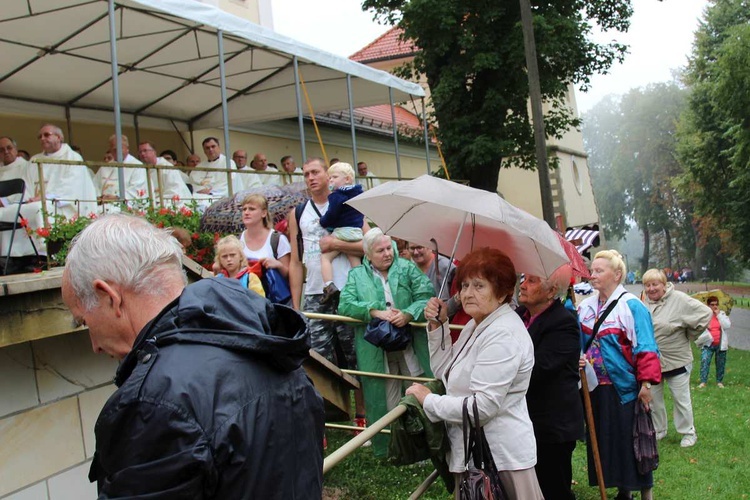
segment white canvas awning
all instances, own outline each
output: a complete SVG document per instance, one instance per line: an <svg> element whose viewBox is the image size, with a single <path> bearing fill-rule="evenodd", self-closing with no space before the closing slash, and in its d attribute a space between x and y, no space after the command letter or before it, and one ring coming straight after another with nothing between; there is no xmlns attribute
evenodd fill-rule
<svg viewBox="0 0 750 500"><path fill-rule="evenodd" d="M211 6L189 0L117 0L115 4L120 105L122 113L169 119L190 123L197 129L222 126L222 117L217 32L223 31L229 121L231 125L288 118L298 116L292 58L297 57L300 72L316 113L349 108L346 80L350 74L354 108L389 103L389 87L393 92L394 102L403 102L411 96L425 96L419 85L399 79L389 74L305 45ZM3 0L0 20L0 98L57 105L83 109L112 110L113 100L107 0Z"/></svg>

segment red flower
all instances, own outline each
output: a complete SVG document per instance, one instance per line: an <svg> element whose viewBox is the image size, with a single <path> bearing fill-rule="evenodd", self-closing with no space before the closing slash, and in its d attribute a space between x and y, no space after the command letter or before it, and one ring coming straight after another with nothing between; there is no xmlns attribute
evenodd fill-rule
<svg viewBox="0 0 750 500"><path fill-rule="evenodd" d="M145 195L145 190L142 189L137 191L137 196L140 197L144 197Z"/></svg>
<svg viewBox="0 0 750 500"><path fill-rule="evenodd" d="M200 238L200 234L196 232L192 234L192 239L195 241L199 239Z"/></svg>
<svg viewBox="0 0 750 500"><path fill-rule="evenodd" d="M41 227L36 230L37 235L43 238L45 238L49 237L50 232L49 228L45 227Z"/></svg>
<svg viewBox="0 0 750 500"><path fill-rule="evenodd" d="M90 214L89 212L88 218L93 220L97 218L97 214L93 212L91 212Z"/></svg>
<svg viewBox="0 0 750 500"><path fill-rule="evenodd" d="M214 244L218 243L219 239L221 238L219 233L214 233Z"/></svg>
<svg viewBox="0 0 750 500"><path fill-rule="evenodd" d="M27 219L20 217L20 224L22 228L29 228Z"/></svg>
<svg viewBox="0 0 750 500"><path fill-rule="evenodd" d="M176 203L180 202L180 196L175 194L172 198L172 202Z"/></svg>
<svg viewBox="0 0 750 500"><path fill-rule="evenodd" d="M171 211L167 208L160 208L158 212L159 215L166 215L170 214Z"/></svg>
<svg viewBox="0 0 750 500"><path fill-rule="evenodd" d="M165 227L164 226L164 223L160 221L156 225L156 227L161 228Z"/></svg>
<svg viewBox="0 0 750 500"><path fill-rule="evenodd" d="M192 216L192 211L186 207L184 207L184 206L180 208L180 213L184 216L188 217Z"/></svg>

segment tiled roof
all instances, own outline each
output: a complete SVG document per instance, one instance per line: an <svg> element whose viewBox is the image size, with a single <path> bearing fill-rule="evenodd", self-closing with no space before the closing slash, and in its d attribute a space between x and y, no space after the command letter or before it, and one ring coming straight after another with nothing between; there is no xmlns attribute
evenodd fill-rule
<svg viewBox="0 0 750 500"><path fill-rule="evenodd" d="M349 59L365 64L382 60L397 59L410 56L417 52L418 48L410 41L403 42L400 38L403 30L397 27L393 27L385 33L366 46L349 57Z"/></svg>
<svg viewBox="0 0 750 500"><path fill-rule="evenodd" d="M367 107L357 108L354 111L354 121L357 128L380 132L387 131L392 134L393 127L392 123L391 110L389 105L379 105ZM395 113L397 125L400 129L408 129L421 130L421 121L419 117L407 110L395 105ZM342 124L349 124L349 116L348 109L344 111L332 112L321 114L317 114L315 118Z"/></svg>

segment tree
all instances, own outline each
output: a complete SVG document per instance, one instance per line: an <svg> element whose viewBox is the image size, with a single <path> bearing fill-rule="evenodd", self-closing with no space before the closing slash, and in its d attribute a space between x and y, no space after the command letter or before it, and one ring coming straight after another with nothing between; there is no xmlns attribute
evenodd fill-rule
<svg viewBox="0 0 750 500"><path fill-rule="evenodd" d="M633 221L643 233L644 243L641 264L642 272L648 268L651 255L651 240L659 234L664 244L664 260L659 264L671 267L676 263L672 258L675 253L674 243L680 238L681 243L690 243L692 234L688 209L681 202L672 181L682 170L676 158L676 124L684 105L684 91L675 84L655 84L642 89L633 89L618 100L611 97L602 101L584 116L584 141L588 152L594 190L606 235L615 239L622 238ZM686 253L692 254L691 248Z"/></svg>
<svg viewBox="0 0 750 500"><path fill-rule="evenodd" d="M471 186L496 191L500 166L514 166L533 169L535 164L533 133L528 112L528 86L518 0L364 0L363 9L372 9L379 20L402 27L404 38L413 41L420 49L411 63L398 72L402 77L413 78L418 74L425 74L430 87L435 119L439 125L437 135L452 176L469 179ZM585 90L593 73L606 71L616 60L622 60L626 47L616 43L599 45L589 40L593 21L603 30L626 31L632 11L630 1L612 0L554 0L534 3L533 12L542 94L547 104L545 123L547 136L559 138L569 128L579 126L579 120L570 113L566 99L570 84L578 84Z"/></svg>
<svg viewBox="0 0 750 500"><path fill-rule="evenodd" d="M686 170L681 179L682 194L693 202L701 246L711 246L712 251L708 253L709 267L721 275L732 269L729 259L736 258L746 263L750 261L750 196L750 104L750 11L745 0L712 0L696 35L693 51L684 79L691 89L688 105L680 120L678 152Z"/></svg>

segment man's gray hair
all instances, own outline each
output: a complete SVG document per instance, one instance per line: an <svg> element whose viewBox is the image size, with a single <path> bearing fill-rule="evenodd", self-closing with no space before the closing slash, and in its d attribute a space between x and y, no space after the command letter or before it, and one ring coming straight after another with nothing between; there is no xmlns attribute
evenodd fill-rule
<svg viewBox="0 0 750 500"><path fill-rule="evenodd" d="M129 141L128 137L124 134L121 135L122 144L129 148ZM111 142L115 142L118 135L114 134L113 134L109 137L108 141Z"/></svg>
<svg viewBox="0 0 750 500"><path fill-rule="evenodd" d="M376 228L372 228L365 233L363 237L363 248L365 253L369 258L371 249L383 238L391 240L390 236L384 234L380 228L374 227Z"/></svg>
<svg viewBox="0 0 750 500"><path fill-rule="evenodd" d="M542 284L546 291L555 288L555 296L560 298L566 295L572 276L572 267L568 264L564 264L556 269L546 280L542 277Z"/></svg>
<svg viewBox="0 0 750 500"><path fill-rule="evenodd" d="M165 287L175 282L174 277L179 275L182 282L186 285L186 277L182 269L182 250L180 244L169 231L157 228L142 218L124 214L114 214L101 217L93 222L74 238L66 262L66 271L72 288L83 309L88 312L97 306L98 300L93 284L96 279L122 286L134 292L158 296L165 292Z"/></svg>
<svg viewBox="0 0 750 500"><path fill-rule="evenodd" d="M64 134L61 128L60 127L50 123L47 123L41 126L40 129L46 127L50 127L52 128L54 133L59 136L61 141L64 142L65 138L64 139Z"/></svg>
<svg viewBox="0 0 750 500"><path fill-rule="evenodd" d="M0 136L0 140L3 139L9 140L15 149L18 149L18 146L16 140L11 137L7 136Z"/></svg>

